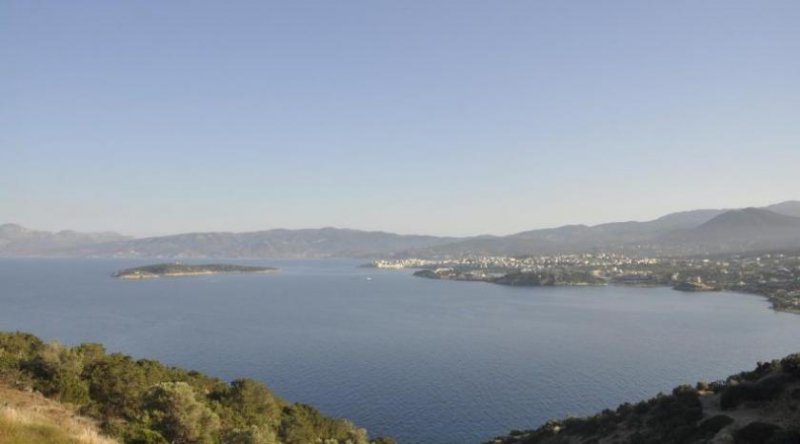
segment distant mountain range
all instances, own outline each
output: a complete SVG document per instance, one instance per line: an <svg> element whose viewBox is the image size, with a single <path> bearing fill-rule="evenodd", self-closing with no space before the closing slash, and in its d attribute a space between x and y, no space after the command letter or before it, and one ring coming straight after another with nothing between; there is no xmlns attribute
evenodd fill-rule
<svg viewBox="0 0 800 444"><path fill-rule="evenodd" d="M395 234L383 232L331 228L291 230L281 229L241 233L220 232L192 233L135 239L109 233L93 234L36 232L14 225L0 225L0 256L125 257L160 258L224 257L233 258L265 257L270 258L358 257L372 257L389 255L395 252L428 247L454 242L457 238ZM23 237L19 232L36 233Z"/></svg>
<svg viewBox="0 0 800 444"><path fill-rule="evenodd" d="M651 221L641 222L616 222L592 226L574 225L527 231L507 236L472 238L444 245L404 252L400 255L412 257L435 257L471 255L512 255L549 254L606 251L627 253L677 255L800 248L800 201L788 201L760 208L732 209L706 209L672 213Z"/></svg>
<svg viewBox="0 0 800 444"><path fill-rule="evenodd" d="M788 201L760 208L732 209L705 209L674 213L646 222L616 222L592 226L574 225L527 231L506 236L485 236L462 238L410 235L332 228L291 230L281 229L242 233L219 232L183 234L136 239L113 233L80 233L72 231L48 232L30 230L14 224L0 225L0 256L148 257L157 258L246 257L292 258L307 257L431 257L477 255L527 255L606 251L668 255L735 252L800 248L800 201Z"/></svg>
<svg viewBox="0 0 800 444"><path fill-rule="evenodd" d="M16 224L2 224L0 228L0 256L58 255L62 253L69 256L77 248L81 248L85 246L124 241L132 238L115 233L108 232L96 233L82 233L68 230L53 232L31 230Z"/></svg>
<svg viewBox="0 0 800 444"><path fill-rule="evenodd" d="M676 231L662 237L669 242L673 242L682 245L697 245L709 250L734 251L760 249L775 249L785 247L791 247L800 245L800 218L764 209L747 208L739 210L732 210L721 214L694 228Z"/></svg>

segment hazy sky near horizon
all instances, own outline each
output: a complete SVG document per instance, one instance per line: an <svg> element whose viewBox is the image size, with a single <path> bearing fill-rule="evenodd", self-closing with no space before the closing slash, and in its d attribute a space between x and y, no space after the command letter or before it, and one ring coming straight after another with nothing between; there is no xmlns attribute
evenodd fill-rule
<svg viewBox="0 0 800 444"><path fill-rule="evenodd" d="M768 1L396 1L28 1L0 0L0 223L13 222L40 229L112 230L135 235L214 230L234 231L331 226L431 234L501 234L560 224L651 219L673 210L761 205L800 197L800 1Z"/></svg>

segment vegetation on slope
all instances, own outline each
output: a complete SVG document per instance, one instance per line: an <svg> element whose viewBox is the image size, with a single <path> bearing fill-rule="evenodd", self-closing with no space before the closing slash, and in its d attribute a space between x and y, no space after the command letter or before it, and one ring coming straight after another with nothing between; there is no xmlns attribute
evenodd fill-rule
<svg viewBox="0 0 800 444"><path fill-rule="evenodd" d="M588 418L571 418L550 421L535 430L513 431L506 436L496 438L489 443L499 444L628 443L632 444L649 443L679 444L688 443L785 444L800 444L800 353L767 363L759 363L755 370L741 373L711 384L699 383L694 387L686 385L675 388L670 395L660 394L654 398L634 404L627 403Z"/></svg>
<svg viewBox="0 0 800 444"><path fill-rule="evenodd" d="M108 354L101 345L89 343L69 347L56 343L45 343L33 335L17 332L0 334L0 381L21 389L31 389L55 400L73 405L83 414L96 419L105 433L126 443L148 444L189 443L258 444L287 443L363 444L369 442L366 431L345 420L326 417L312 407L297 403L290 403L277 397L263 384L251 379L241 379L228 383L201 373L167 366L152 360L132 358L118 353ZM377 439L372 443L390 443L391 439Z"/></svg>

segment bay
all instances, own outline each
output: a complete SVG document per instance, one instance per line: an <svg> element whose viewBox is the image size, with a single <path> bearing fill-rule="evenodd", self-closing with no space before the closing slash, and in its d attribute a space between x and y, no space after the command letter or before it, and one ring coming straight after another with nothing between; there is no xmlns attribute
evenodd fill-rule
<svg viewBox="0 0 800 444"><path fill-rule="evenodd" d="M685 382L712 381L754 366L756 361L774 359L800 350L800 316L772 311L762 297L731 293L683 293L664 288L582 287L551 288L518 288L479 283L440 281L412 277L410 272L359 268L356 260L240 260L224 262L280 267L279 273L206 276L129 281L110 278L113 271L154 261L93 259L0 259L0 330L22 330L67 343L100 342L108 349L197 370L228 380L244 376L265 381L279 396L312 405L330 415L348 418L369 430L371 436L390 435L402 443L477 443L516 428L533 428L549 418L593 413L626 401L638 401Z"/></svg>

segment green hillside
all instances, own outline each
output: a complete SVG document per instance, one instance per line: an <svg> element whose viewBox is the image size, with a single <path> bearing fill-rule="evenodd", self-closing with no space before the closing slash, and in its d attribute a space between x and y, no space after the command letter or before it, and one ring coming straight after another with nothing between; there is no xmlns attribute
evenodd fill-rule
<svg viewBox="0 0 800 444"><path fill-rule="evenodd" d="M117 353L107 353L101 345L89 343L71 347L55 343L46 343L33 335L18 333L0 333L0 383L19 390L38 392L51 399L73 407L78 412L97 421L103 433L124 443L157 444L221 443L226 444L297 444L314 443L341 444L392 443L390 439L382 438L370 441L366 431L346 420L327 417L311 406L286 401L273 394L263 383L250 379L240 379L228 383L195 371L166 366L154 360L136 359ZM45 439L63 439L51 426L43 425L40 429ZM14 425L3 421L0 430L11 431ZM11 440L0 434L0 442L26 442ZM38 433L33 429L18 433Z"/></svg>

